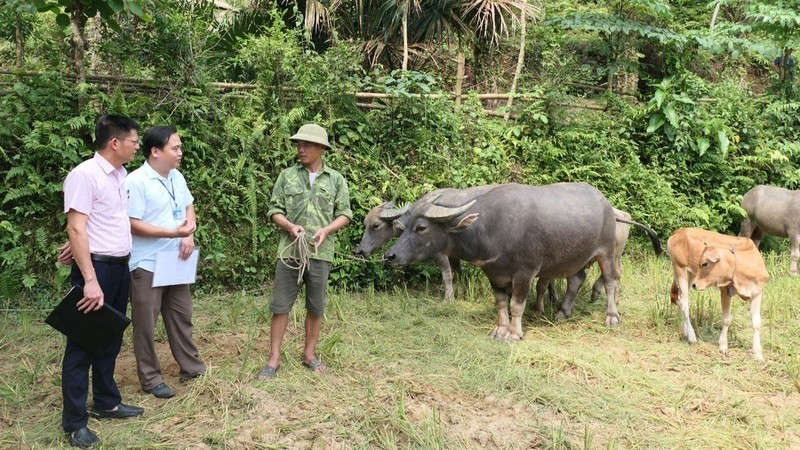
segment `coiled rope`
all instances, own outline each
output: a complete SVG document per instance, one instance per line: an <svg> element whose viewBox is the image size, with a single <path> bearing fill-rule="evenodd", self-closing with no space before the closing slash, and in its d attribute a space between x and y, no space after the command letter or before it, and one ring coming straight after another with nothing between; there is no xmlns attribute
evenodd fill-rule
<svg viewBox="0 0 800 450"><path fill-rule="evenodd" d="M288 267L298 271L298 285L300 285L304 274L308 267L311 258L318 255L317 248L309 245L309 240L306 236L312 237L311 233L307 231L301 234L292 242L281 249L278 254L278 258ZM385 260L381 254L380 260L372 260L361 257L356 257L350 254L334 251L334 255L345 263L361 263L384 264ZM340 264L331 268L334 269L344 266ZM313 252L309 249L313 247Z"/></svg>
<svg viewBox="0 0 800 450"><path fill-rule="evenodd" d="M310 262L311 256L318 256L318 250L315 246L313 252L310 250L310 246L306 238L306 234L311 234L307 232L298 235L295 240L281 249L278 254L278 258L288 267L298 271L298 275L297 284L300 285L304 274Z"/></svg>

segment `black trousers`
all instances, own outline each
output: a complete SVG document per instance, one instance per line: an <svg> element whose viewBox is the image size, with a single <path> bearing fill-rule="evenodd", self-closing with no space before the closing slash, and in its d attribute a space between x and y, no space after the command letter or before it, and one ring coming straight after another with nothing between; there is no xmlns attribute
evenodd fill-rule
<svg viewBox="0 0 800 450"><path fill-rule="evenodd" d="M90 368L92 372L92 388L94 407L109 411L121 403L121 395L114 379L115 364L122 342L122 335L110 347L104 355L96 357L83 347L68 339L63 359L62 370L62 394L63 398L62 427L68 433L84 427L88 424L87 400ZM131 279L128 265L92 261L96 276L104 295L104 302L127 315L127 310ZM83 286L84 280L76 263L72 265L71 280L74 285Z"/></svg>

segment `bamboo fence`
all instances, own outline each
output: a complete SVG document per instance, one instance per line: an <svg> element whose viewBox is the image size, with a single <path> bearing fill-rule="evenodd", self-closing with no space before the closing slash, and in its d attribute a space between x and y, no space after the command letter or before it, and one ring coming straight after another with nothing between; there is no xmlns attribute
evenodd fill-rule
<svg viewBox="0 0 800 450"><path fill-rule="evenodd" d="M105 75L86 75L86 81L109 91L119 88L124 92L158 92L172 89L176 87L162 81L157 80ZM485 93L463 92L461 84L457 82L454 93L430 94L408 94L412 97L423 98L448 98L453 100L456 105L461 105L462 101L473 96L486 103L496 103L501 106L503 101L511 99L523 101L546 100L543 96L527 93ZM393 94L370 92L354 92L356 106L365 109L379 109L388 107L387 102L399 96ZM257 90L258 86L254 84L218 82L212 82L207 85L222 92L245 92ZM554 102L559 106L592 110L605 111L607 106L586 99L580 101L564 102ZM21 71L5 69L0 69L0 76L16 77L17 79L35 77L43 74L39 72ZM574 88L606 92L606 88L577 83L567 83ZM518 114L498 112L487 107L486 114L492 116L518 118ZM0 87L6 87L13 86L14 81L0 78ZM2 88L0 95L11 95L15 91ZM65 79L74 80L74 76L66 74ZM629 94L618 94L627 97L634 97Z"/></svg>

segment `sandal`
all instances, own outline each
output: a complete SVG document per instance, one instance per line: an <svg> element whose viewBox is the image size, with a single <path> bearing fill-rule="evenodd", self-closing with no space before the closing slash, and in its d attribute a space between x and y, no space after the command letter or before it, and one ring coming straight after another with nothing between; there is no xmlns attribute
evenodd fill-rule
<svg viewBox="0 0 800 450"><path fill-rule="evenodd" d="M257 376L257 380L261 380L274 379L277 375L280 365L274 367L270 366L266 366L259 372Z"/></svg>
<svg viewBox="0 0 800 450"><path fill-rule="evenodd" d="M327 367L319 358L315 358L308 362L301 363L311 371L315 373L321 373L325 371Z"/></svg>

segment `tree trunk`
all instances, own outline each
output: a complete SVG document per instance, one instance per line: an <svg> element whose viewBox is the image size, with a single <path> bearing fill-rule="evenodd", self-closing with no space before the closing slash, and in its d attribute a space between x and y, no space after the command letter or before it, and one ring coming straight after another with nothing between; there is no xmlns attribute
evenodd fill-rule
<svg viewBox="0 0 800 450"><path fill-rule="evenodd" d="M410 4L410 0L406 0L404 3L404 7L402 20L403 36L403 55L402 70L407 72L408 66L409 53L408 48L408 32L407 28L409 11Z"/></svg>
<svg viewBox="0 0 800 450"><path fill-rule="evenodd" d="M75 0L72 5L73 9L71 13L71 26L73 49L73 67L76 77L76 84L80 84L85 83L84 58L86 41L84 36L85 30L86 18L84 13L85 7L79 0Z"/></svg>
<svg viewBox="0 0 800 450"><path fill-rule="evenodd" d="M21 14L17 12L16 19L16 28L15 32L16 50L16 68L19 72L23 69L24 59L24 39L22 25L23 25L22 20Z"/></svg>
<svg viewBox="0 0 800 450"><path fill-rule="evenodd" d="M615 34L613 33L609 33L608 41L609 55L609 63L607 69L607 91L609 94L613 93L615 75L618 67L618 63L619 55L616 49Z"/></svg>
<svg viewBox="0 0 800 450"><path fill-rule="evenodd" d="M515 94L517 85L524 63L526 36L526 23L527 21L525 12L523 9L520 16L521 26L520 49L519 51L517 65L511 88L509 94ZM513 102L513 95L510 95L507 101L507 111L504 117L507 121L510 116L510 108Z"/></svg>

